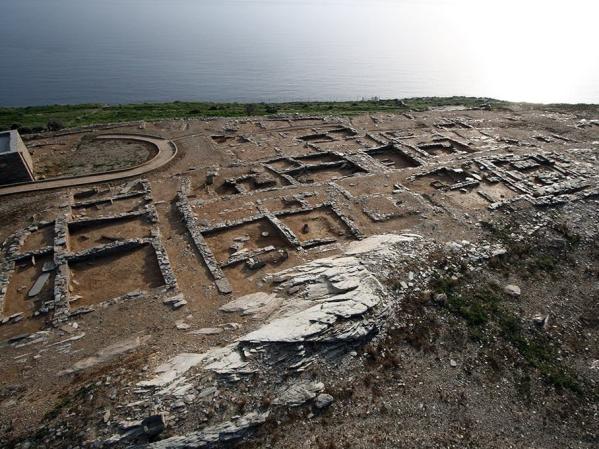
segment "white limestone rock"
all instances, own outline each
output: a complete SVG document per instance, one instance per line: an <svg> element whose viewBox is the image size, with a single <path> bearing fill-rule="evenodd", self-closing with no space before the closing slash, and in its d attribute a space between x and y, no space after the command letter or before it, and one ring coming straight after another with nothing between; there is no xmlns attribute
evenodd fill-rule
<svg viewBox="0 0 599 449"><path fill-rule="evenodd" d="M219 334L223 332L223 328L217 327L215 328L204 328L196 330L189 332L189 334L196 335L215 335Z"/></svg>
<svg viewBox="0 0 599 449"><path fill-rule="evenodd" d="M504 292L509 295L513 297L518 297L521 295L521 291L520 287L516 285L510 284L511 285L506 285L504 288Z"/></svg>
<svg viewBox="0 0 599 449"><path fill-rule="evenodd" d="M177 355L167 362L159 366L155 371L158 375L151 380L139 382L137 386L146 387L159 387L167 385L185 373L190 369L200 363L206 356L202 354L188 353L182 353Z"/></svg>
<svg viewBox="0 0 599 449"><path fill-rule="evenodd" d="M285 405L291 407L295 407L300 406L309 401L314 399L324 388L324 384L321 382L311 382L307 383L296 383L287 389L278 397L273 402L275 405Z"/></svg>
<svg viewBox="0 0 599 449"><path fill-rule="evenodd" d="M379 250L385 250L395 244L402 242L411 242L422 237L415 234L404 234L400 235L394 234L383 234L381 235L375 235L362 240L350 243L345 251L345 255L357 255Z"/></svg>
<svg viewBox="0 0 599 449"><path fill-rule="evenodd" d="M258 315L263 316L267 315L275 309L281 302L277 296L272 294L260 292L259 292L243 296L220 307L219 310L226 313L241 313L242 316L251 315Z"/></svg>

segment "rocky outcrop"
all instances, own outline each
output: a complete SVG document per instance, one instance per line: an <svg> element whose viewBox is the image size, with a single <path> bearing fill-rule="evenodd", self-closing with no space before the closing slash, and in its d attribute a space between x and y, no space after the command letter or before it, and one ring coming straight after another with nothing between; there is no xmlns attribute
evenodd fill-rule
<svg viewBox="0 0 599 449"><path fill-rule="evenodd" d="M147 448L148 449L186 449L193 448L197 449L213 447L235 441L240 439L247 435L252 429L264 423L269 416L269 412L261 413L253 412L240 417L231 421L224 422L204 429L200 431L187 434L182 436L178 436L145 445L135 446L135 449Z"/></svg>
<svg viewBox="0 0 599 449"><path fill-rule="evenodd" d="M321 259L274 274L265 279L272 287L273 293L261 292L241 297L221 307L221 311L268 319L266 323L254 331L244 335L228 346L213 349L203 354L180 354L157 368L155 377L138 384L148 388L157 387L170 393L169 384L176 382L179 386L187 370L197 367L232 378L266 369L273 366L299 372L312 363L316 357L321 357L341 347L346 350L375 333L385 311L388 293L362 260L372 253L378 258L386 256L398 242L409 245L419 237L412 235L372 237L348 246L346 254L341 256Z"/></svg>

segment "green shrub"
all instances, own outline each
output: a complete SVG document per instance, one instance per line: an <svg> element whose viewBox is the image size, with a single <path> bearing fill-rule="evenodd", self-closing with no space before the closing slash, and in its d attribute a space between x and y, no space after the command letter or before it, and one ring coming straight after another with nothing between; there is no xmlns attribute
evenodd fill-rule
<svg viewBox="0 0 599 449"><path fill-rule="evenodd" d="M47 127L48 131L58 131L62 129L64 129L64 125L61 121L55 120L52 119L47 122Z"/></svg>
<svg viewBox="0 0 599 449"><path fill-rule="evenodd" d="M258 110L257 105L249 103L244 106L245 111L248 116L251 116L256 115L257 111Z"/></svg>

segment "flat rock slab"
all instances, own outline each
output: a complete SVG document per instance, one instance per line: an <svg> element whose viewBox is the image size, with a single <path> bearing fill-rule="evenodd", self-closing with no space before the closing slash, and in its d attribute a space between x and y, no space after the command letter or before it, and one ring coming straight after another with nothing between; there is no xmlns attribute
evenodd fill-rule
<svg viewBox="0 0 599 449"><path fill-rule="evenodd" d="M176 328L179 330L185 330L190 329L191 326L187 323L181 321L177 321L175 324Z"/></svg>
<svg viewBox="0 0 599 449"><path fill-rule="evenodd" d="M204 328L196 330L189 332L189 333L195 335L214 335L219 334L223 332L223 328Z"/></svg>
<svg viewBox="0 0 599 449"><path fill-rule="evenodd" d="M243 296L224 305L219 308L220 311L228 313L233 313L238 312L244 315L252 315L264 311L264 309L270 309L270 306L275 304L272 303L278 303L276 295L262 292L255 293Z"/></svg>
<svg viewBox="0 0 599 449"><path fill-rule="evenodd" d="M204 360L206 356L202 354L188 353L182 353L165 363L159 366L155 371L158 375L154 378L148 381L143 381L138 383L138 386L145 387L160 387L168 384Z"/></svg>
<svg viewBox="0 0 599 449"><path fill-rule="evenodd" d="M137 349L144 344L150 339L149 335L138 337L136 337L118 342L100 350L95 356L88 357L77 362L70 368L59 373L59 375L69 374L84 370L110 360L120 355Z"/></svg>
<svg viewBox="0 0 599 449"><path fill-rule="evenodd" d="M309 401L314 399L324 388L324 384L320 382L312 382L308 383L300 383L293 385L283 392L279 397L275 399L274 403L278 405L286 405L292 407L300 406Z"/></svg>
<svg viewBox="0 0 599 449"><path fill-rule="evenodd" d="M163 302L165 305L169 305L174 309L178 309L182 307L187 304L187 302L183 294L179 294L172 297L164 299Z"/></svg>
<svg viewBox="0 0 599 449"><path fill-rule="evenodd" d="M384 234L380 235L374 235L363 240L350 243L346 249L345 254L350 255L357 255L375 251L393 244L403 242L411 242L422 237L415 234L404 234L400 235L392 234Z"/></svg>
<svg viewBox="0 0 599 449"><path fill-rule="evenodd" d="M217 279L215 280L215 284L219 292L224 295L231 294L233 290L231 285L227 279L225 278L221 278L223 279Z"/></svg>
<svg viewBox="0 0 599 449"><path fill-rule="evenodd" d="M50 273L48 272L43 272L38 278L30 290L28 294L28 297L32 298L38 295L44 287L48 281L50 277Z"/></svg>

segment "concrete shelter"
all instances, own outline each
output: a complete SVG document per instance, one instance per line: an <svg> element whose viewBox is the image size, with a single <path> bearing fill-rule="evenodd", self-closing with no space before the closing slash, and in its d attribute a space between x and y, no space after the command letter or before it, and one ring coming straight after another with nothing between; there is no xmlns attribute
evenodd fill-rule
<svg viewBox="0 0 599 449"><path fill-rule="evenodd" d="M31 156L25 144L16 130L0 132L0 184L9 184L35 181L33 170L33 164Z"/></svg>

